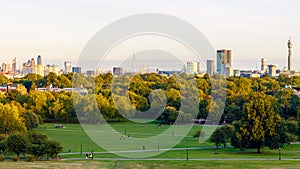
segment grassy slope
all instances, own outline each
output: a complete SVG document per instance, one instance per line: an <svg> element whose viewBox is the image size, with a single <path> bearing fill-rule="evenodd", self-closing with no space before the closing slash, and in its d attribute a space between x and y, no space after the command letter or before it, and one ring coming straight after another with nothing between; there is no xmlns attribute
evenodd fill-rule
<svg viewBox="0 0 300 169"><path fill-rule="evenodd" d="M73 152L80 152L80 145L82 142L83 148L83 152L90 152L92 147L94 147L94 151L97 152L104 151L101 147L97 146L82 130L81 126L77 124L67 124L63 125L67 128L60 128L58 129L54 128L54 124L46 124L39 127L38 130L48 135L49 138L60 141L63 147L63 152L67 152L70 147ZM213 148L212 149L200 150L189 150L189 157L192 158L278 158L278 150L269 150L268 148L264 148L261 154L256 154L254 150L248 150L244 152L231 148L225 149L221 149L217 150ZM112 125L117 131L124 132L125 128L126 128L127 133L131 135L131 137L146 137L160 133L167 129L169 126L164 125L159 129L155 124L141 125L134 125L131 123L113 123ZM192 137L194 132L201 129L201 126L194 126L190 133L189 132L188 137L184 138L176 147L184 148L187 147L210 146L214 146L212 143L206 142L202 144L199 144L196 139ZM290 149L286 146L282 151L282 158L300 158L300 145L291 145ZM152 158L186 158L186 151L184 150L182 151L168 151ZM105 158L110 157L118 157L113 154L98 154L94 156L99 158L103 157ZM77 157L84 158L85 154L81 155L65 155L62 157ZM215 154L216 151L220 154Z"/></svg>

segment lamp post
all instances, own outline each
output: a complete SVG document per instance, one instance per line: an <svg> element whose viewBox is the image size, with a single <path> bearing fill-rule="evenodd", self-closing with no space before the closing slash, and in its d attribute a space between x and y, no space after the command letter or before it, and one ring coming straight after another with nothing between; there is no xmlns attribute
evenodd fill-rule
<svg viewBox="0 0 300 169"><path fill-rule="evenodd" d="M188 151L188 147L187 146L186 153L186 159L188 162L189 158Z"/></svg>
<svg viewBox="0 0 300 169"><path fill-rule="evenodd" d="M93 151L94 153L94 147L92 147L92 156L91 160L93 160L94 156Z"/></svg>
<svg viewBox="0 0 300 169"><path fill-rule="evenodd" d="M281 160L281 148L277 149L279 150L279 160Z"/></svg>
<svg viewBox="0 0 300 169"><path fill-rule="evenodd" d="M80 144L80 154L82 154L82 141Z"/></svg>

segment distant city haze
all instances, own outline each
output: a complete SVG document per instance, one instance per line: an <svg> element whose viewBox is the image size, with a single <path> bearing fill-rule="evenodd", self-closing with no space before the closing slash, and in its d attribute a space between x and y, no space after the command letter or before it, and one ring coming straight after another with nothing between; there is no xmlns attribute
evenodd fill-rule
<svg viewBox="0 0 300 169"><path fill-rule="evenodd" d="M101 1L91 0L87 1L79 0L56 0L52 1L40 0L30 0L26 1L16 0L0 2L0 21L1 25L0 32L0 62L11 63L16 56L17 66L31 58L41 55L43 59L43 64L55 64L62 68L64 61L71 61L74 66L81 51L90 38L98 31L106 25L121 18L132 15L142 13L161 13L171 15L187 21L192 24L204 34L212 44L215 49L232 49L232 66L237 69L256 69L260 67L260 58L266 58L270 64L277 64L280 69L287 67L288 57L287 41L291 36L293 43L293 69L300 69L300 26L299 22L300 12L299 10L300 2L296 0L291 0L287 1L279 0L273 1L269 0L261 1L256 0L250 1L247 0L243 1L232 0L224 1L220 0L204 1L188 0L183 2L175 0L159 1L155 2L143 0L139 1L134 0L114 1ZM179 51L178 55L186 56L184 54Z"/></svg>

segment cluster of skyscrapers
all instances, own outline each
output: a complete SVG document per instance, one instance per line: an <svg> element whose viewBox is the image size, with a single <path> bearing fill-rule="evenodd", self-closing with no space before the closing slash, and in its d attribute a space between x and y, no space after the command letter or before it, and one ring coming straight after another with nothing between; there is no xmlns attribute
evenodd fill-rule
<svg viewBox="0 0 300 169"><path fill-rule="evenodd" d="M223 75L228 77L233 76L256 77L260 77L267 74L272 77L276 77L280 74L295 75L300 75L300 72L294 71L292 68L292 50L293 44L290 38L288 41L288 63L287 67L282 70L279 69L277 64L268 64L267 59L263 58L261 60L261 68L256 70L244 70L234 69L232 66L232 51L227 49L221 49L216 51L216 60L206 60L206 72L201 69L200 62L195 62L189 61L185 64L181 70L174 71L160 70L157 68L151 72L168 75L176 73L179 74L184 72L188 74L204 74L206 73L210 75L217 74ZM34 74L38 74L42 76L47 76L51 72L52 72L58 75L69 73L71 72L82 73L81 67L72 67L71 61L64 61L64 69L59 69L58 65L50 64L43 65L41 55L38 55L36 63L34 58L30 59L22 64L18 70L17 65L16 58L13 59L11 64L6 63L2 63L0 73L13 78L16 77L21 77L31 73ZM126 74L136 74L136 57L134 53L132 60L132 71L126 73L122 67L112 67L112 73L116 76L120 76ZM88 70L84 73L88 76L93 76L102 72L98 68L97 72L93 70ZM150 72L149 68L145 65L140 65L140 73L142 74Z"/></svg>
<svg viewBox="0 0 300 169"><path fill-rule="evenodd" d="M227 77L232 76L256 77L260 77L267 74L272 77L276 77L280 75L281 74L285 74L289 76L296 76L300 75L300 72L298 72L292 69L292 49L293 45L291 39L289 39L288 42L288 63L287 67L281 70L278 66L277 64L268 64L268 60L264 58L261 59L261 66L260 70L245 70L233 69L232 64L232 52L233 51L224 49L220 50L217 50L217 56L216 60L217 64L217 68L215 70L215 61L213 60L207 60L207 73L210 75L216 74L215 73L227 76Z"/></svg>
<svg viewBox="0 0 300 169"><path fill-rule="evenodd" d="M51 72L57 74L55 75L65 74L71 72L76 72L81 73L81 68L79 67L72 67L72 65L70 61L65 61L64 63L64 67L63 69L59 69L58 65L53 64L49 64L43 65L42 60L42 56L38 55L36 60L36 62L34 58L29 59L27 62L22 63L18 70L17 68L17 64L16 59L15 57L12 61L12 64L6 63L2 63L2 65L0 69L0 74L3 74L9 78L20 77L27 76L25 75L32 74L37 74L42 76L46 76Z"/></svg>

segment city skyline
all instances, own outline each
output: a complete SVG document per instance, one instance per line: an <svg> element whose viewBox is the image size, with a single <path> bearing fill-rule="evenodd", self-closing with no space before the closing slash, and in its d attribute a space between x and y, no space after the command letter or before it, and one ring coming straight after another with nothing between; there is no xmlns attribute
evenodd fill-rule
<svg viewBox="0 0 300 169"><path fill-rule="evenodd" d="M293 0L287 2L280 0L275 2L271 1L241 1L232 0L229 2L225 2L217 0L207 2L187 1L184 6L178 1L153 2L128 0L116 3L107 1L103 2L92 1L84 2L80 0L74 1L59 1L43 2L30 0L25 2L16 0L2 3L0 13L4 16L0 20L3 24L0 34L1 38L0 43L2 47L0 54L1 59L5 62L10 62L12 57L17 57L21 61L25 60L29 57L39 55L45 56L45 63L61 64L64 60L69 60L75 64L76 60L85 44L95 33L106 25L114 21L123 17L135 14L148 12L169 14L180 18L189 22L199 29L210 41L215 49L220 49L224 48L232 50L234 59L232 63L233 67L245 69L255 69L257 64L261 58L268 58L269 63L278 63L279 68L284 68L287 64L287 58L286 41L288 37L292 37L294 44L293 58L294 62L293 69L300 69L300 44L296 42L300 37L300 33L298 33L299 25L297 22L299 14L297 8L300 2ZM134 3L136 7L130 6Z"/></svg>

